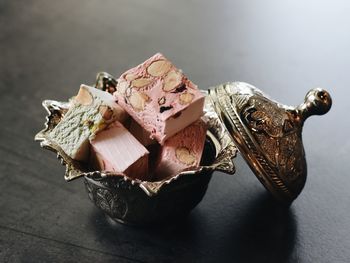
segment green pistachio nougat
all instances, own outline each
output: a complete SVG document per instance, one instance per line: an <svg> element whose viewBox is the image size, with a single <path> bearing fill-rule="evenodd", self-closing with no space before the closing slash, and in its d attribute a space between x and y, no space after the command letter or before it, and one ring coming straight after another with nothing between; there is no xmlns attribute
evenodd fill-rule
<svg viewBox="0 0 350 263"><path fill-rule="evenodd" d="M51 140L61 147L64 152L73 159L81 161L87 161L89 156L90 146L89 139L92 139L98 131L102 130L110 123L117 120L123 123L127 118L127 115L123 109L117 104L116 104L112 95L106 92L85 85L81 85L78 95L73 100L70 108L63 118L53 130L49 134Z"/></svg>

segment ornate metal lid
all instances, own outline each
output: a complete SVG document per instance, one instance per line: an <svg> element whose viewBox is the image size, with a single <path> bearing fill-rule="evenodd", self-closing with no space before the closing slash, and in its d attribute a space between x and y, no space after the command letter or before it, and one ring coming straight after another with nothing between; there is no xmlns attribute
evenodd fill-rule
<svg viewBox="0 0 350 263"><path fill-rule="evenodd" d="M268 98L263 92L251 85L241 82L234 82L217 86L209 90L209 95L215 107L217 113L231 135L233 140L254 173L261 182L277 199L288 202L292 202L299 194L302 190L306 180L307 168L304 150L302 142L302 129L305 119L311 115L321 115L326 113L330 109L332 102L331 98L328 92L322 89L318 88L309 91L306 96L304 103L296 107L291 107L280 104Z"/></svg>

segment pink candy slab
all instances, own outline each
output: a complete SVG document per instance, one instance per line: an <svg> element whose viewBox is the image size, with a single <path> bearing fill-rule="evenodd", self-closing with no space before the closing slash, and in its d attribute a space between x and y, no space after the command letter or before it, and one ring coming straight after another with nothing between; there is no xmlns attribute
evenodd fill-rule
<svg viewBox="0 0 350 263"><path fill-rule="evenodd" d="M190 168L194 168L199 166L204 146L206 134L206 125L202 120L198 120L178 133L167 140L162 147L160 155L160 162L156 170L155 175L155 180L161 180L172 176L186 169Z"/></svg>
<svg viewBox="0 0 350 263"><path fill-rule="evenodd" d="M106 129L96 134L95 138L90 141L96 158L101 170L106 171L123 173L132 178L137 178L143 180L149 180L148 165L148 151L120 122L116 121Z"/></svg>
<svg viewBox="0 0 350 263"><path fill-rule="evenodd" d="M114 94L118 104L126 110L132 118L138 122L144 129L150 133L150 137L156 139L160 144L164 144L165 140L178 132L200 118L203 114L204 96L198 88L178 69L168 60L162 54L158 53L138 66L127 71L118 79L117 91Z"/></svg>

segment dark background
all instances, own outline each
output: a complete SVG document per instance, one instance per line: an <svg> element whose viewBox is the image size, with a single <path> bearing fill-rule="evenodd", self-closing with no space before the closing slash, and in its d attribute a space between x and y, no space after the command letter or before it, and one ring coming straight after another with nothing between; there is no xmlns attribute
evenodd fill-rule
<svg viewBox="0 0 350 263"><path fill-rule="evenodd" d="M350 139L349 101L350 97L350 6L349 1L174 1L96 1L28 1L0 1L0 180L0 262L31 262L54 261L77 262L230 262L350 262ZM45 99L65 100L76 93L81 83L93 84L96 72L105 71L117 76L156 53L161 51L190 77L202 89L227 81L239 80L248 82L263 90L278 101L291 105L299 104L308 90L318 86L328 89L333 98L333 108L326 116L311 118L306 122L303 135L308 164L308 180L304 191L287 211L276 205L240 157L236 158L237 173L232 176L215 172L205 198L183 222L152 229L126 227L118 224L110 224L103 215L88 199L81 179L68 183L63 180L64 169L52 153L43 150L33 140L35 133L43 128L45 113L40 102Z"/></svg>

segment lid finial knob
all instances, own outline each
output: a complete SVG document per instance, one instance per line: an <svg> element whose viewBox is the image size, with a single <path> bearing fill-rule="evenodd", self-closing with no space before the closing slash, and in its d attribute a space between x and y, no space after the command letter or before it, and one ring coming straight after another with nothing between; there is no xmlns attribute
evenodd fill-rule
<svg viewBox="0 0 350 263"><path fill-rule="evenodd" d="M325 90L320 88L316 88L311 90L306 94L304 102L296 108L301 118L301 122L303 123L306 119L312 115L322 115L328 112L330 109L332 105L332 100L330 94Z"/></svg>

